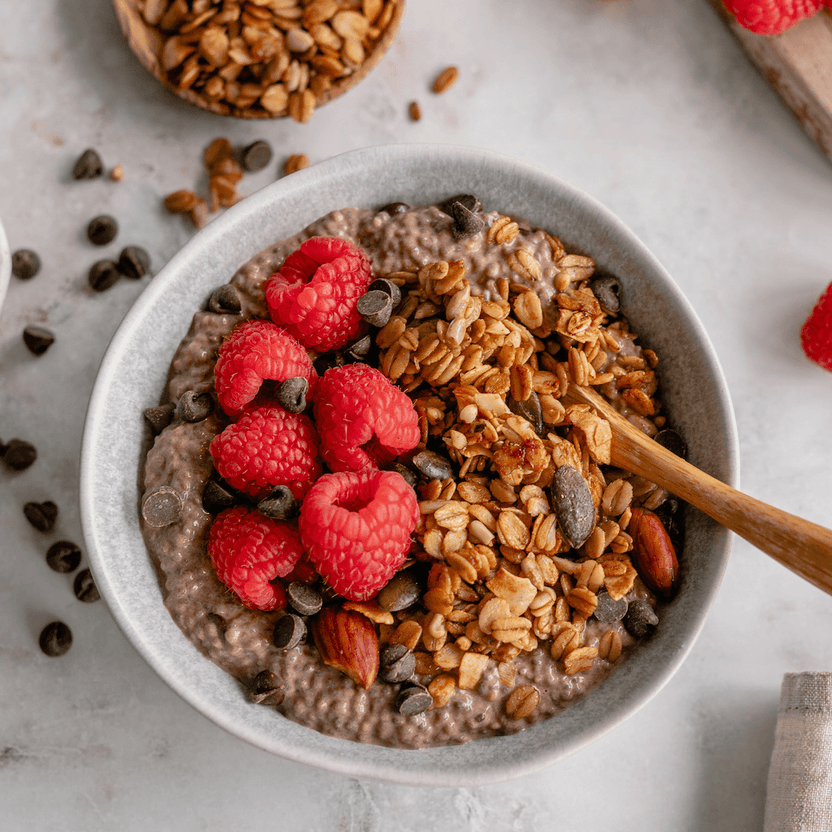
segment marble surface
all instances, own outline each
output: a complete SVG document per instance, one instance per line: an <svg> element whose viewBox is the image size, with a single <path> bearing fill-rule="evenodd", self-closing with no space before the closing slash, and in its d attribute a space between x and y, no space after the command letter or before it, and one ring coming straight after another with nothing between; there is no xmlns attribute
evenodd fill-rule
<svg viewBox="0 0 832 832"><path fill-rule="evenodd" d="M40 451L36 465L16 475L0 467L0 798L4 829L131 830L211 830L271 825L318 830L544 830L577 828L629 830L755 830L761 828L780 681L784 672L832 669L832 600L738 539L712 615L690 657L663 691L633 718L592 745L537 774L482 789L417 789L330 775L277 759L224 733L176 697L126 642L103 604L79 604L69 578L47 569L43 554L55 539L81 540L78 506L79 451L86 403L108 339L147 281L124 281L96 296L87 289L86 271L94 261L132 242L148 249L158 269L194 232L160 205L166 192L202 185L201 150L219 134L239 145L264 137L277 149L273 165L240 183L244 195L272 181L286 156L305 151L313 163L358 146L415 141L446 142L494 149L541 166L596 196L636 232L676 279L710 332L734 399L741 445L743 489L757 497L826 526L832 524L828 472L832 377L803 358L797 332L818 295L832 279L832 168L760 77L704 0L514 0L410 0L399 36L384 61L361 86L319 111L309 124L235 122L193 110L158 87L124 47L110 5L103 0L34 0L0 6L0 214L12 247L38 250L44 269L29 283L14 279L0 315L0 437L30 439ZM76 157L90 145L126 172L123 181L72 182L69 172ZM57 617L71 625L76 641L67 656L50 660L37 649L40 628ZM56 530L45 536L28 525L20 509L25 501L49 499L61 507ZM85 241L86 222L101 212L113 214L122 226L116 242L100 251ZM31 322L48 325L57 342L39 359L27 352L19 334ZM428 91L434 76L450 62L460 67L459 83L440 98ZM409 121L407 103L420 100L423 120Z"/></svg>

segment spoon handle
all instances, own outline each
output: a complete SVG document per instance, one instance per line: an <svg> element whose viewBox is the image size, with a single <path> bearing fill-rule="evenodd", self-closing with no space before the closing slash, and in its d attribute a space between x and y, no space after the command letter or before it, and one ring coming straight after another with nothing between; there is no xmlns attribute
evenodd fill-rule
<svg viewBox="0 0 832 832"><path fill-rule="evenodd" d="M613 433L611 459L613 465L644 477L696 507L820 589L832 595L832 531L783 511L738 491L695 467L648 437L630 423L596 393L571 384L564 401L591 405L609 421Z"/></svg>

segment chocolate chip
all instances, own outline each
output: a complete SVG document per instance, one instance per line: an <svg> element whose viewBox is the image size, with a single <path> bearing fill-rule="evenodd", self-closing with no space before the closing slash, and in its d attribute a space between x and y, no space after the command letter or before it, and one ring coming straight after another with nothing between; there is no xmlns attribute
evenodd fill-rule
<svg viewBox="0 0 832 832"><path fill-rule="evenodd" d="M342 367L349 363L345 358L344 354L340 351L336 350L319 355L313 363L314 368L319 376L323 376L327 370L337 367Z"/></svg>
<svg viewBox="0 0 832 832"><path fill-rule="evenodd" d="M370 335L366 335L347 348L345 352L350 357L358 361L362 361L368 358L374 345L374 341Z"/></svg>
<svg viewBox="0 0 832 832"><path fill-rule="evenodd" d="M415 489L418 483L418 478L414 472L401 463L397 463L394 468L395 471L399 473L412 488Z"/></svg>
<svg viewBox="0 0 832 832"><path fill-rule="evenodd" d="M356 310L363 320L372 326L378 328L384 327L390 319L393 307L390 295L383 291L373 290L365 293L357 302Z"/></svg>
<svg viewBox="0 0 832 832"><path fill-rule="evenodd" d="M143 518L148 525L154 528L161 528L174 523L180 519L182 510L182 500L177 490L170 486L159 486L146 494L143 499L141 509Z"/></svg>
<svg viewBox="0 0 832 832"><path fill-rule="evenodd" d="M116 221L113 217L106 215L102 215L92 219L89 223L87 229L87 235L89 240L94 244L98 246L102 246L107 244L114 240L118 231L118 225Z"/></svg>
<svg viewBox="0 0 832 832"><path fill-rule="evenodd" d="M286 590L288 600L293 609L300 615L305 616L309 616L317 614L321 609L323 605L323 597L320 592L313 587L301 582L295 581L290 583Z"/></svg>
<svg viewBox="0 0 832 832"><path fill-rule="evenodd" d="M29 325L23 331L22 338L27 347L34 355L39 356L45 353L55 340L54 334L47 328L35 325Z"/></svg>
<svg viewBox="0 0 832 832"><path fill-rule="evenodd" d="M382 291L389 295L394 309L401 303L401 291L398 285L385 278L379 278L372 281L368 287L367 291Z"/></svg>
<svg viewBox="0 0 832 832"><path fill-rule="evenodd" d="M269 495L258 504L258 511L265 516L275 520L291 520L299 514L299 503L289 488L285 485L277 485Z"/></svg>
<svg viewBox="0 0 832 832"><path fill-rule="evenodd" d="M55 543L50 546L46 553L46 561L48 566L53 570L60 573L71 573L79 566L82 554L80 548L75 544L69 541L62 540Z"/></svg>
<svg viewBox="0 0 832 832"><path fill-rule="evenodd" d="M213 480L211 480L205 486L202 493L202 507L209 513L215 515L226 509L233 507L236 501L232 492Z"/></svg>
<svg viewBox="0 0 832 832"><path fill-rule="evenodd" d="M404 716L413 716L422 713L430 708L433 703L433 698L427 689L423 686L414 684L404 687L400 690L396 700L396 708L399 713Z"/></svg>
<svg viewBox="0 0 832 832"><path fill-rule="evenodd" d="M102 260L95 263L89 270L88 277L89 284L94 291L101 292L110 288L120 279L121 275L115 263L110 260Z"/></svg>
<svg viewBox="0 0 832 832"><path fill-rule="evenodd" d="M41 263L39 256L33 251L25 249L21 249L14 252L12 256L12 273L18 278L22 280L26 280L30 279L36 275L40 269Z"/></svg>
<svg viewBox="0 0 832 832"><path fill-rule="evenodd" d="M595 523L595 508L589 488L582 475L575 469L567 465L563 465L555 471L551 487L553 499L556 509L557 518L565 537L572 547L576 549L582 546L593 530Z"/></svg>
<svg viewBox="0 0 832 832"><path fill-rule="evenodd" d="M687 448L685 442L677 432L671 429L663 429L656 434L655 439L658 443L676 455L684 459L687 459Z"/></svg>
<svg viewBox="0 0 832 832"><path fill-rule="evenodd" d="M443 480L453 477L453 468L450 460L432 451L426 450L420 452L413 457L412 462L419 472L429 479L434 479Z"/></svg>
<svg viewBox="0 0 832 832"><path fill-rule="evenodd" d="M607 592L603 591L597 594L597 604L594 614L597 620L601 622L610 624L622 620L628 611L628 602L626 598L621 598L614 601Z"/></svg>
<svg viewBox="0 0 832 832"><path fill-rule="evenodd" d="M394 612L405 610L421 598L421 586L414 573L410 570L404 570L397 573L382 589L377 596L377 602L385 611Z"/></svg>
<svg viewBox="0 0 832 832"><path fill-rule="evenodd" d="M437 204L438 208L445 213L453 217L453 208L454 204L459 203L470 212L475 213L481 211L481 205L480 201L475 195L469 194L458 194L447 199Z"/></svg>
<svg viewBox="0 0 832 832"><path fill-rule="evenodd" d="M402 202L391 202L378 209L378 213L385 212L392 216L403 213L409 210L411 206Z"/></svg>
<svg viewBox="0 0 832 832"><path fill-rule="evenodd" d="M273 641L276 648L280 650L288 650L294 648L299 644L306 634L306 626L302 618L291 613L287 613L280 618L275 626L273 634Z"/></svg>
<svg viewBox="0 0 832 832"><path fill-rule="evenodd" d="M484 226L484 221L460 202L455 202L451 208L454 224L452 230L453 237L458 240L470 238L480 232Z"/></svg>
<svg viewBox="0 0 832 832"><path fill-rule="evenodd" d="M74 179L79 180L84 180L93 179L101 176L103 169L102 161L96 151L92 149L87 149L77 160L74 165L72 173Z"/></svg>
<svg viewBox="0 0 832 832"><path fill-rule="evenodd" d="M415 671L415 656L402 644L390 644L382 649L380 655L378 677L384 681L390 683L400 683L406 681L412 677Z"/></svg>
<svg viewBox="0 0 832 832"><path fill-rule="evenodd" d="M609 275L599 275L591 282L590 287L604 312L615 317L620 311L620 300L621 284L616 278Z"/></svg>
<svg viewBox="0 0 832 832"><path fill-rule="evenodd" d="M91 572L89 568L84 568L76 577L72 588L77 599L88 604L100 600L100 595L95 583Z"/></svg>
<svg viewBox="0 0 832 832"><path fill-rule="evenodd" d="M205 419L212 413L214 406L214 402L210 392L205 392L198 394L192 390L188 390L181 396L177 405L176 411L180 418L189 423L195 423Z"/></svg>
<svg viewBox="0 0 832 832"><path fill-rule="evenodd" d="M24 440L16 439L11 439L8 444L2 447L2 455L5 465L10 469L16 471L21 471L26 469L34 463L37 457L37 452L34 446L30 443Z"/></svg>
<svg viewBox="0 0 832 832"><path fill-rule="evenodd" d="M521 401L516 400L510 394L507 400L507 405L512 412L528 420L533 426L535 430L539 435L543 435L544 425L542 414L542 410L537 393L532 391L528 399Z"/></svg>
<svg viewBox="0 0 832 832"><path fill-rule="evenodd" d="M647 601L640 599L635 599L629 603L629 607L627 613L623 619L623 625L633 637L639 639L644 638L651 634L657 625L659 621L658 617L652 607Z"/></svg>
<svg viewBox="0 0 832 832"><path fill-rule="evenodd" d="M285 696L285 686L277 675L277 674L270 670L263 670L254 677L251 684L249 693L251 701L255 703L270 706L276 706L282 703Z"/></svg>
<svg viewBox="0 0 832 832"><path fill-rule="evenodd" d="M275 398L278 404L285 410L290 413L296 414L304 411L307 405L306 397L309 387L309 383L307 379L303 377L294 377L281 382L275 391Z"/></svg>
<svg viewBox="0 0 832 832"><path fill-rule="evenodd" d="M242 307L240 295L236 287L231 284L225 284L216 289L212 294L207 305L209 310L218 314L236 314L240 312Z"/></svg>
<svg viewBox="0 0 832 832"><path fill-rule="evenodd" d="M64 623L60 621L54 621L46 625L41 633L39 639L39 646L43 653L51 657L58 657L64 655L71 647L73 640L72 633L69 627Z"/></svg>
<svg viewBox="0 0 832 832"><path fill-rule="evenodd" d="M121 251L116 265L119 272L126 277L133 279L140 279L149 272L151 263L149 254L143 248L136 246L127 246Z"/></svg>
<svg viewBox="0 0 832 832"><path fill-rule="evenodd" d="M263 140L257 140L243 149L241 156L243 168L250 172L258 171L266 167L272 159L272 149L269 143Z"/></svg>
<svg viewBox="0 0 832 832"><path fill-rule="evenodd" d="M51 531L56 521L58 513L58 507L53 501L46 501L41 503L35 502L27 502L23 508L23 513L32 526L39 531L46 533Z"/></svg>
<svg viewBox="0 0 832 832"><path fill-rule="evenodd" d="M156 435L160 434L172 421L174 416L175 410L174 404L169 402L163 405L149 408L144 411L144 416L151 428L152 432Z"/></svg>

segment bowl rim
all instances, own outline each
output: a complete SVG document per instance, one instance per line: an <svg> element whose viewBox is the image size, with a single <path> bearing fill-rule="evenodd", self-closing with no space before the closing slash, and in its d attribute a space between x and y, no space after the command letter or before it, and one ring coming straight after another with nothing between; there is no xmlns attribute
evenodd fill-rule
<svg viewBox="0 0 832 832"><path fill-rule="evenodd" d="M715 352L699 318L671 277L629 228L597 200L541 168L492 151L454 145L404 144L369 147L344 153L277 181L242 201L200 230L158 273L129 310L113 336L101 363L89 402L81 447L80 488L81 525L94 578L118 626L141 656L172 689L199 712L234 735L283 758L351 776L366 777L406 785L443 786L478 786L522 776L557 761L606 733L640 709L668 683L695 644L726 567L733 535L701 515L714 541L707 574L697 579L697 604L681 637L655 636L662 667L647 681L636 676L639 655L635 654L597 689L553 719L546 720L517 734L478 740L474 743L415 751L389 748L330 738L278 716L281 727L275 728L275 712L246 705L239 690L228 688L233 679L206 658L184 637L160 602L162 616L137 621L135 597L125 589L127 570L141 568L143 581L147 579L147 564L118 565L106 552L118 542L121 526L105 528L102 520L115 516L126 523L125 539L145 551L138 524L138 470L131 472L130 485L113 492L110 479L120 468L111 460L113 435L126 446L128 440L106 421L114 388L125 368L124 350L169 291L182 285L190 263L203 252L222 253L227 239L249 251L226 276L284 234L259 230L253 237L247 234L253 221L285 214L287 206L310 220L293 228L295 232L328 211L347 206L341 193L350 180L379 169L393 171L406 190L409 173L428 175L439 162L463 173L481 170L486 178L498 172L521 183L536 183L577 209L593 215L607 234L618 235L635 253L641 266L659 280L696 335L702 359L712 376L716 396L713 429L722 436L725 446L715 475L736 487L739 475L738 436L730 395ZM198 667L198 684L182 677L182 664L193 660ZM177 340L184 336L197 303L185 311ZM606 700L615 704L617 711L592 718ZM161 591L156 578L156 592L161 603Z"/></svg>
<svg viewBox="0 0 832 832"><path fill-rule="evenodd" d="M2 221L0 221L0 308L1 310L10 286L12 270L11 261L11 252L7 236Z"/></svg>

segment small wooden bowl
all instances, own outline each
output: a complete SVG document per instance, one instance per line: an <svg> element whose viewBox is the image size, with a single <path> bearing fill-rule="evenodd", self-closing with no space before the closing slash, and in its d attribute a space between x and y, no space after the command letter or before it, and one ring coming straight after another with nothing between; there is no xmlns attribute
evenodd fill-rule
<svg viewBox="0 0 832 832"><path fill-rule="evenodd" d="M120 26L130 48L145 68L162 84L186 102L216 114L238 118L255 119L282 118L291 115L298 121L308 121L311 109L298 118L297 110L293 115L289 106L278 112L271 112L259 106L236 107L225 101L209 97L198 90L180 88L172 81L159 60L165 36L160 30L146 22L142 15L145 0L112 0ZM364 61L350 74L337 79L325 90L313 97L315 108L334 100L361 82L379 62L393 41L404 13L405 0L388 0L393 6L392 14L380 35L370 46L366 52Z"/></svg>

